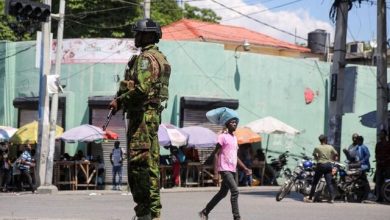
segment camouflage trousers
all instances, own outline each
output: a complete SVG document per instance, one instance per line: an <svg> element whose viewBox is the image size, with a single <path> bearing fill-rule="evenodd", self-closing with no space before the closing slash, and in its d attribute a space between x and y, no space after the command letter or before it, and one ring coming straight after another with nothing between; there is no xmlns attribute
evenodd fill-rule
<svg viewBox="0 0 390 220"><path fill-rule="evenodd" d="M136 205L134 209L138 217L142 216L151 215L152 218L159 218L162 206L160 202L159 179L160 181L159 162L159 147L157 133L161 118L160 113L155 110L148 110L144 112L132 112L129 116L129 123L127 136L128 138L128 181L133 198Z"/></svg>

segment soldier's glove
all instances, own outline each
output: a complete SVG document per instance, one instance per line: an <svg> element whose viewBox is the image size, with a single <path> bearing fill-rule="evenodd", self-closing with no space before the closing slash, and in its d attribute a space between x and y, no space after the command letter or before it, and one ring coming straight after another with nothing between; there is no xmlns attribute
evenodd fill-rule
<svg viewBox="0 0 390 220"><path fill-rule="evenodd" d="M115 114L118 109L118 104L117 99L115 99L111 101L109 105L109 108L113 110L113 114Z"/></svg>
<svg viewBox="0 0 390 220"><path fill-rule="evenodd" d="M133 80L122 80L120 83L120 90L122 94L128 91L131 91L135 89L135 84Z"/></svg>

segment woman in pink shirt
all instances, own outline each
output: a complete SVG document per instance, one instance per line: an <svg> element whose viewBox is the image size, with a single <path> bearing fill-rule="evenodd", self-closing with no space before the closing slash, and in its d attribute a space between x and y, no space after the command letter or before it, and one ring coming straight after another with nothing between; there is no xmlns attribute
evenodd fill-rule
<svg viewBox="0 0 390 220"><path fill-rule="evenodd" d="M235 180L235 176L237 164L242 168L247 175L251 175L251 170L246 167L237 156L238 146L237 139L233 132L236 130L238 122L238 118L230 118L225 124L227 128L227 132L220 134L218 138L218 142L216 146L216 151L214 163L215 164L214 169L215 171L214 180L217 184L218 178L218 171L222 178L221 186L219 191L210 201L206 206L199 214L202 220L208 220L208 215L211 211L227 194L230 189L231 195L231 202L233 217L234 220L240 220L241 218L239 212L238 201L238 197L239 191Z"/></svg>

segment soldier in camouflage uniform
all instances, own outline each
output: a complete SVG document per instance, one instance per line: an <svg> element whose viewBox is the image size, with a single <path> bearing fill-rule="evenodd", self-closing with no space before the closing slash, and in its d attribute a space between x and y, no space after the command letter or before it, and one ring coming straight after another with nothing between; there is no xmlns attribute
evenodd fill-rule
<svg viewBox="0 0 390 220"><path fill-rule="evenodd" d="M171 69L164 55L160 52L155 44L158 43L162 35L160 25L150 19L145 19L137 21L133 28L135 35L135 46L141 49L141 53L132 57L129 62L125 72L124 80L120 82L120 87L116 97L109 105L116 111L122 107L127 113L128 123L127 137L128 139L128 180L133 198L136 204L135 210L137 219L159 219L161 208L159 186L159 147L157 133L159 125L161 121L161 113L164 108L163 104L168 98L168 86Z"/></svg>

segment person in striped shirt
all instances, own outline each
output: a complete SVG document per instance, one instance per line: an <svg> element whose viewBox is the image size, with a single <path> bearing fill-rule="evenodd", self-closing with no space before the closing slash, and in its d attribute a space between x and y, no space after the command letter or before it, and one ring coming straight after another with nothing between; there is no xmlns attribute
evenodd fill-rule
<svg viewBox="0 0 390 220"><path fill-rule="evenodd" d="M36 193L36 188L33 183L32 180L31 172L31 168L35 167L35 160L32 158L31 153L32 148L30 144L26 144L23 152L20 157L20 164L19 168L20 172L19 190L22 190L22 182L25 182L30 186L32 193Z"/></svg>

